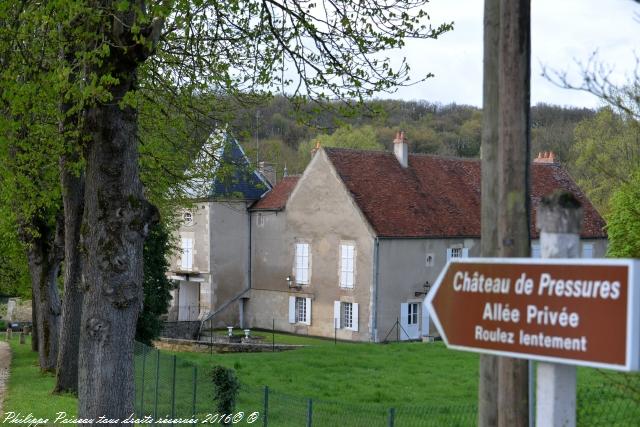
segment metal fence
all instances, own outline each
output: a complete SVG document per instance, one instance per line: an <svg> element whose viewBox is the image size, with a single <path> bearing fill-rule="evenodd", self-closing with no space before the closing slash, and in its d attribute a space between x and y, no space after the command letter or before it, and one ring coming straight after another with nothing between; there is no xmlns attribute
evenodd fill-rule
<svg viewBox="0 0 640 427"><path fill-rule="evenodd" d="M234 414L217 414L212 382L208 371L179 357L165 353L136 342L135 350L136 414L139 419L147 418L146 424L172 424L166 420L174 420L173 424L209 425L214 424L222 425L225 417L233 424L252 424L262 426L283 426L287 427L312 426L384 427L393 426L409 427L450 426L477 426L477 405L419 406L402 405L391 407L380 404L357 404L336 400L311 399L264 387L242 385ZM597 388L579 388L577 396L577 420L579 426L627 426L638 425L640 418L640 391L621 388L613 385Z"/></svg>

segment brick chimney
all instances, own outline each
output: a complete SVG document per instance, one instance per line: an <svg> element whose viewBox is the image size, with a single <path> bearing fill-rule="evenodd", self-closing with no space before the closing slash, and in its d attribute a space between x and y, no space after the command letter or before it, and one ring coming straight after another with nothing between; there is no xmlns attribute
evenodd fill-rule
<svg viewBox="0 0 640 427"><path fill-rule="evenodd" d="M398 131L395 138L393 142L394 144L394 153L398 161L403 168L408 168L408 144L406 140L404 131Z"/></svg>
<svg viewBox="0 0 640 427"><path fill-rule="evenodd" d="M319 141L317 141L315 146L311 151L311 157L314 157L316 153L320 148L321 146Z"/></svg>
<svg viewBox="0 0 640 427"><path fill-rule="evenodd" d="M551 151L549 152L539 152L537 158L535 158L533 162L537 164L553 164L557 163L555 154Z"/></svg>

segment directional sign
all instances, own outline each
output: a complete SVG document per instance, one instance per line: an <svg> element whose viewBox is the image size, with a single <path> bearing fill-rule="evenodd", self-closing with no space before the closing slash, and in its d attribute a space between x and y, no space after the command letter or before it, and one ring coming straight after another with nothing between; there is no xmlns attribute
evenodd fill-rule
<svg viewBox="0 0 640 427"><path fill-rule="evenodd" d="M640 261L631 260L496 258L466 258L449 262L438 278L427 297L430 313L447 346L455 349L552 362L614 369L628 371L640 369L640 281L638 276Z"/></svg>

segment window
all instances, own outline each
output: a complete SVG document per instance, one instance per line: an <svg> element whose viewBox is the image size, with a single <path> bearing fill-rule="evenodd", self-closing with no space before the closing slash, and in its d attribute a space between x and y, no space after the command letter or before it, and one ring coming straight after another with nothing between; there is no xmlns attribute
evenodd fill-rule
<svg viewBox="0 0 640 427"><path fill-rule="evenodd" d="M296 243L295 248L295 278L297 284L309 284L309 266L310 262L309 245L308 243Z"/></svg>
<svg viewBox="0 0 640 427"><path fill-rule="evenodd" d="M584 243L582 247L582 258L593 258L593 244L591 243Z"/></svg>
<svg viewBox="0 0 640 427"><path fill-rule="evenodd" d="M407 324L410 325L417 325L418 323L418 303L409 303L408 306L408 311Z"/></svg>
<svg viewBox="0 0 640 427"><path fill-rule="evenodd" d="M434 254L432 253L427 253L426 256L425 261L426 259L426 267L432 267L434 264Z"/></svg>
<svg viewBox="0 0 640 427"><path fill-rule="evenodd" d="M355 253L355 246L352 244L340 244L340 286L344 288L354 288L354 275Z"/></svg>
<svg viewBox="0 0 640 427"><path fill-rule="evenodd" d="M296 323L300 323L310 325L311 319L311 298L291 296L289 298L289 323L293 324Z"/></svg>
<svg viewBox="0 0 640 427"><path fill-rule="evenodd" d="M536 243L533 243L531 246L531 258L541 258L541 249L540 244Z"/></svg>
<svg viewBox="0 0 640 427"><path fill-rule="evenodd" d="M306 323L307 320L306 315L306 298L296 297L295 304L295 322L298 323Z"/></svg>
<svg viewBox="0 0 640 427"><path fill-rule="evenodd" d="M342 320L341 324L342 324L344 328L349 328L349 329L353 327L353 316L352 303L351 303L346 302L341 304L342 306Z"/></svg>
<svg viewBox="0 0 640 427"><path fill-rule="evenodd" d="M183 238L182 241L182 250L181 267L186 270L192 269L193 263L193 239Z"/></svg>
<svg viewBox="0 0 640 427"><path fill-rule="evenodd" d="M358 332L358 303L334 301L334 325L336 329L347 329Z"/></svg>
<svg viewBox="0 0 640 427"><path fill-rule="evenodd" d="M453 247L447 249L447 262L451 259L458 258L467 258L469 249L468 248L460 247Z"/></svg>
<svg viewBox="0 0 640 427"><path fill-rule="evenodd" d="M259 213L256 217L256 223L258 227L263 227L265 222L265 219L262 213Z"/></svg>
<svg viewBox="0 0 640 427"><path fill-rule="evenodd" d="M183 213L183 219L184 225L189 226L191 226L193 223L193 216L191 212L187 211Z"/></svg>

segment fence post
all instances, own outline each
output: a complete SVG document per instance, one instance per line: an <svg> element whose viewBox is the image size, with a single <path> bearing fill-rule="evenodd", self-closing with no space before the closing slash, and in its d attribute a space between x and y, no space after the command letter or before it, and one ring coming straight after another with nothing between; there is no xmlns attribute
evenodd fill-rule
<svg viewBox="0 0 640 427"><path fill-rule="evenodd" d="M176 367L177 357L175 354L173 357L173 370L172 381L171 402L171 415L172 419L175 419L175 399L176 377ZM172 424L173 426L173 421Z"/></svg>
<svg viewBox="0 0 640 427"><path fill-rule="evenodd" d="M196 411L196 406L197 386L197 366L193 366L193 381L192 402L192 415L193 419L195 419ZM195 426L195 421L194 424Z"/></svg>
<svg viewBox="0 0 640 427"><path fill-rule="evenodd" d="M146 345L142 344L142 376L141 380L140 399L140 415L143 419L144 415L144 389L145 385L144 382L145 376L146 354Z"/></svg>
<svg viewBox="0 0 640 427"><path fill-rule="evenodd" d="M212 357L213 353L213 334L214 334L212 325L212 318L211 318L209 324L210 343L210 354Z"/></svg>
<svg viewBox="0 0 640 427"><path fill-rule="evenodd" d="M334 345L337 345L337 319L334 319Z"/></svg>
<svg viewBox="0 0 640 427"><path fill-rule="evenodd" d="M540 230L540 245L542 258L580 258L580 234L583 212L579 201L570 193L562 193L558 192L543 198L538 208L537 219L537 226ZM576 426L576 366L546 362L537 362L536 399L536 409L535 420L540 425L560 425L570 427Z"/></svg>
<svg viewBox="0 0 640 427"><path fill-rule="evenodd" d="M400 334L399 336L400 331L400 327L399 318L397 318L396 325L397 338L397 342L401 341L400 340Z"/></svg>
<svg viewBox="0 0 640 427"><path fill-rule="evenodd" d="M388 427L394 427L395 413L395 408L390 408L389 410L388 423Z"/></svg>
<svg viewBox="0 0 640 427"><path fill-rule="evenodd" d="M269 387L265 385L264 390L264 397L263 418L263 427L267 427L268 425L268 406L269 398Z"/></svg>
<svg viewBox="0 0 640 427"><path fill-rule="evenodd" d="M275 318L272 318L272 352L275 352Z"/></svg>
<svg viewBox="0 0 640 427"><path fill-rule="evenodd" d="M156 351L156 376L155 387L154 410L154 425L156 425L155 419L156 421L158 418L158 412L157 414L158 406L159 384L159 380L160 358L160 352L157 348Z"/></svg>
<svg viewBox="0 0 640 427"><path fill-rule="evenodd" d="M313 408L312 399L308 399L307 412L307 427L312 427L312 420Z"/></svg>

